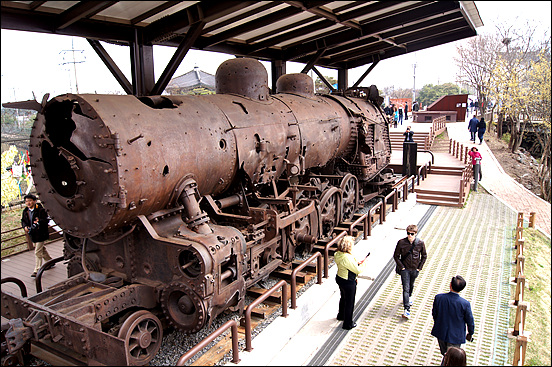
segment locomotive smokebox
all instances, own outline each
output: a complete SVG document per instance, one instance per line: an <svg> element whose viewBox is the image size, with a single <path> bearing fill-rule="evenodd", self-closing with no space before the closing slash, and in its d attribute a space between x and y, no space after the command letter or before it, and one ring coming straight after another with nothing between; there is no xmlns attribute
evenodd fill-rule
<svg viewBox="0 0 552 367"><path fill-rule="evenodd" d="M236 94L260 101L267 101L269 97L268 76L266 69L259 61L249 58L237 58L228 60L221 64L216 71L215 80L217 94Z"/></svg>

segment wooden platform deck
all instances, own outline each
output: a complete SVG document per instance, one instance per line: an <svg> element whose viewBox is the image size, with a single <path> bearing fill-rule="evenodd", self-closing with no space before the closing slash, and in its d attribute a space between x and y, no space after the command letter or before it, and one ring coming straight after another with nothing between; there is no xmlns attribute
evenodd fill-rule
<svg viewBox="0 0 552 367"><path fill-rule="evenodd" d="M28 251L2 259L1 274L1 278L14 277L23 281L26 285L28 296L36 295L36 286L35 279L30 276L34 270L35 262L35 256L33 251ZM68 278L67 277L66 265L63 261L57 263L55 267L44 272L42 276L42 288L44 289L52 286ZM46 245L46 249L52 258L63 256L63 241L59 240ZM1 285L1 289L16 295L20 295L21 293L18 286L14 283L6 283Z"/></svg>

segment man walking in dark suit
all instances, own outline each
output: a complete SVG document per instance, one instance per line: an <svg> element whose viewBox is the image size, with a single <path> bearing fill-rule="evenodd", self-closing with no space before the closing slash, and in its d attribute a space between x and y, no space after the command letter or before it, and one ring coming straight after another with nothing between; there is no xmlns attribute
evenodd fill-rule
<svg viewBox="0 0 552 367"><path fill-rule="evenodd" d="M474 333L474 320L471 309L470 302L459 296L459 292L465 288L466 282L461 276L457 275L451 279L450 288L450 292L436 295L433 304L432 314L434 321L434 325L431 334L438 339L441 354L444 355L449 347L460 347L466 340L471 341ZM466 332L466 325L467 327L467 335Z"/></svg>

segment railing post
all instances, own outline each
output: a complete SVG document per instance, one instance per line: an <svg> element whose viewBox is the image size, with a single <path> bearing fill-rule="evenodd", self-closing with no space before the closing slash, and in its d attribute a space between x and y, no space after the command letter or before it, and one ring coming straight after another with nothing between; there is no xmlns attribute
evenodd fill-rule
<svg viewBox="0 0 552 367"><path fill-rule="evenodd" d="M452 144L453 146L452 141L453 141L450 137L449 140L449 154L453 153L452 152Z"/></svg>
<svg viewBox="0 0 552 367"><path fill-rule="evenodd" d="M519 276L524 274L524 263L525 257L522 255L518 255L516 261L516 271L514 281L517 282L517 279Z"/></svg>
<svg viewBox="0 0 552 367"><path fill-rule="evenodd" d="M535 218L536 212L530 212L529 226L527 227L531 228L535 228Z"/></svg>
<svg viewBox="0 0 552 367"><path fill-rule="evenodd" d="M322 284L322 276L321 278L322 270L322 255L320 252L316 252L306 260L300 265L292 271L291 276L291 308L296 309L296 287L297 279L296 281L297 273L309 264L315 258L317 258L317 276L318 284Z"/></svg>
<svg viewBox="0 0 552 367"><path fill-rule="evenodd" d="M512 366L518 366L521 361L521 366L523 366L525 362L525 358L528 338L526 337L528 336L519 335L521 336L517 336L516 341Z"/></svg>
<svg viewBox="0 0 552 367"><path fill-rule="evenodd" d="M329 276L329 247L331 246L348 233L346 232L348 231L343 231L325 245L324 252L324 278L328 278Z"/></svg>
<svg viewBox="0 0 552 367"><path fill-rule="evenodd" d="M523 229L523 224L524 224L523 220L524 214L523 212L518 212L517 219L517 223L516 227L522 227Z"/></svg>
<svg viewBox="0 0 552 367"><path fill-rule="evenodd" d="M522 301L521 300L517 306L516 313L512 335L517 336L524 333L527 308L527 303Z"/></svg>
<svg viewBox="0 0 552 367"><path fill-rule="evenodd" d="M217 337L231 327L233 360L232 359L232 363L239 363L238 333L237 321L233 320L229 320L207 337L200 342L179 358L176 365L178 366L182 366L193 356L206 346Z"/></svg>
<svg viewBox="0 0 552 367"><path fill-rule="evenodd" d="M518 256L523 255L524 240L525 239L521 238L515 242L517 242L517 244L516 249L517 247L516 256L515 254L516 260Z"/></svg>
<svg viewBox="0 0 552 367"><path fill-rule="evenodd" d="M287 318L287 283L285 280L281 280L277 283L265 293L259 297L246 307L245 316L245 327L246 351L250 351L253 349L251 345L252 338L251 331L251 315L252 309L266 299L280 287L282 287L282 316Z"/></svg>
<svg viewBox="0 0 552 367"><path fill-rule="evenodd" d="M518 305L520 301L522 302L524 297L525 277L524 275L520 275L517 279L516 284L515 296L514 298L513 305Z"/></svg>

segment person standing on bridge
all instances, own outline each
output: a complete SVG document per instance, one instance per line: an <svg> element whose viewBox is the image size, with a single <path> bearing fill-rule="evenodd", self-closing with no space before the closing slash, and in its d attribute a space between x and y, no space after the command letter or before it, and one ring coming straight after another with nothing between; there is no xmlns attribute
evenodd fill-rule
<svg viewBox="0 0 552 367"><path fill-rule="evenodd" d="M356 291L357 280L356 278L358 274L365 270L366 265L365 260L366 258L359 262L352 253L354 242L354 237L350 236L344 236L338 244L337 251L334 256L338 269L336 277L336 281L340 290L339 312L338 310L337 320L342 320L343 324L342 328L348 330L357 326L353 319L353 315Z"/></svg>
<svg viewBox="0 0 552 367"><path fill-rule="evenodd" d="M46 211L42 205L37 202L37 197L32 194L27 194L24 198L26 207L23 211L22 215L21 224L25 231L30 237L35 247L35 267L31 277L36 277L38 271L42 265L43 261L48 261L52 259L44 246L44 242L49 238L48 225L48 216Z"/></svg>
<svg viewBox="0 0 552 367"><path fill-rule="evenodd" d="M443 356L447 353L448 348L453 347L459 347L467 341L472 341L472 337L475 329L473 314L472 314L470 302L461 297L458 293L466 287L466 282L463 277L457 275L451 278L450 287L450 292L436 295L433 303L432 314L434 321L434 325L430 334L435 336L438 340L440 351Z"/></svg>
<svg viewBox="0 0 552 367"><path fill-rule="evenodd" d="M410 308L413 303L412 296L415 279L417 278L427 258L427 254L424 241L416 237L418 230L416 225L412 224L406 227L407 237L398 241L393 256L396 263L396 271L401 277L403 292L403 302L404 312L402 318L410 319Z"/></svg>
<svg viewBox="0 0 552 367"><path fill-rule="evenodd" d="M468 129L470 133L471 137L470 136L470 141L473 141L475 144L476 135L477 129L478 131L478 126L479 120L477 119L475 114L474 113L472 120L471 118L468 125Z"/></svg>

